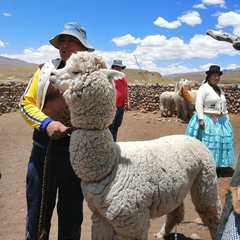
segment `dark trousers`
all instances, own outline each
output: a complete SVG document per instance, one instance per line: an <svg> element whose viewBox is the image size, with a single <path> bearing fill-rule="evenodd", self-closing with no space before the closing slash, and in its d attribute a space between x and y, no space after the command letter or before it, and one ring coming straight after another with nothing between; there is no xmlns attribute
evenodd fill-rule
<svg viewBox="0 0 240 240"><path fill-rule="evenodd" d="M114 141L116 142L118 129L121 125L122 123L124 112L124 106L120 107L117 107L115 117L112 123L109 127L109 129L113 136Z"/></svg>
<svg viewBox="0 0 240 240"><path fill-rule="evenodd" d="M83 197L81 189L81 181L75 174L70 164L68 151L62 152L53 151L51 154L51 164L50 183L49 185L45 229L47 233L47 239L49 239L49 235L52 215L56 202L56 197L58 193L57 207L58 221L58 240L68 239L75 240L79 240L81 233L81 226L83 219ZM33 146L28 167L26 183L27 211L26 236L25 240L37 240L38 222L39 222L40 208L42 185L44 161L46 152L46 149L33 144Z"/></svg>

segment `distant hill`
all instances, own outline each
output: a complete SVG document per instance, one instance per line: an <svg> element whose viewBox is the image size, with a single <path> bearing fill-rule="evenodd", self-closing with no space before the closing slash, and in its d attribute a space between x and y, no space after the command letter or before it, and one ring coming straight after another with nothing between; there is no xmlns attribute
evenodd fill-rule
<svg viewBox="0 0 240 240"><path fill-rule="evenodd" d="M192 81L197 81L195 82L201 83L206 77L206 73L204 72L192 72L188 73L184 73L168 75L164 76L166 78L175 82L179 81L181 78L185 78ZM240 69L234 69L236 70L228 71L223 71L223 75L221 77L220 83L223 84L240 84Z"/></svg>
<svg viewBox="0 0 240 240"><path fill-rule="evenodd" d="M126 75L129 83L159 83L165 85L171 84L175 84L177 82L182 78L185 78L192 81L200 83L206 78L206 73L204 72L196 72L184 73L174 74L162 76L160 73L156 72L152 72L145 70L130 69L126 69L123 71ZM240 84L240 69L234 69L236 70L228 71L222 71L224 72L222 76L221 77L220 83L223 84Z"/></svg>
<svg viewBox="0 0 240 240"><path fill-rule="evenodd" d="M29 63L18 59L14 59L1 56L0 57L0 66L37 66L37 64Z"/></svg>
<svg viewBox="0 0 240 240"><path fill-rule="evenodd" d="M38 66L37 64L29 63L21 60L8 58L6 57L0 56L0 82L11 81L19 80L24 81L29 81L29 80L31 76L36 70Z"/></svg>
<svg viewBox="0 0 240 240"><path fill-rule="evenodd" d="M175 83L171 80L164 77L158 72L153 72L145 70L131 69L127 69L127 68L123 70L123 72L126 76L129 84L138 84L153 83L157 83L165 85L172 84L174 84Z"/></svg>
<svg viewBox="0 0 240 240"><path fill-rule="evenodd" d="M0 81L17 80L28 81L30 77L36 70L38 65L30 63L16 59L13 59L0 56ZM167 84L173 83L173 81L163 77L160 73L156 72L152 72L145 70L129 69L125 69L123 72L126 74L128 81L129 84L134 83L134 84L151 83L159 83L165 85L169 85Z"/></svg>
<svg viewBox="0 0 240 240"><path fill-rule="evenodd" d="M200 83L204 80L206 76L205 72L196 72L188 73L174 74L162 76L161 73L144 70L136 69L129 69L127 68L122 71L126 74L129 84L136 84L155 83L164 84L162 85L174 84L182 78L187 78L188 80L195 81ZM29 63L21 60L8 58L0 56L0 81L19 80L28 81L32 74L37 70L38 64ZM240 70L239 68L232 71L225 71L221 78L221 84L240 84Z"/></svg>

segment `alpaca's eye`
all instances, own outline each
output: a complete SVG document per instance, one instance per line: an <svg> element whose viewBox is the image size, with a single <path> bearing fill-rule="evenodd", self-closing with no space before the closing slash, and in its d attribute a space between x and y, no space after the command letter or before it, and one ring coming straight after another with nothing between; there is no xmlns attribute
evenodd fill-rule
<svg viewBox="0 0 240 240"><path fill-rule="evenodd" d="M81 72L71 72L76 75L80 73Z"/></svg>

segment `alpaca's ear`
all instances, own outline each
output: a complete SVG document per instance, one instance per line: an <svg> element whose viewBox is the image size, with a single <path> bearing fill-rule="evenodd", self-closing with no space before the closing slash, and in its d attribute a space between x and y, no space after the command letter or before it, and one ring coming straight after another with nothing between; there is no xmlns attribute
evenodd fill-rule
<svg viewBox="0 0 240 240"><path fill-rule="evenodd" d="M101 70L106 76L111 78L111 80L119 80L117 79L121 80L125 75L125 74L119 71L118 71L111 69L101 69Z"/></svg>
<svg viewBox="0 0 240 240"><path fill-rule="evenodd" d="M96 65L99 67L96 69L107 69L107 65L106 64L101 57L98 56L94 54L93 53L95 64Z"/></svg>

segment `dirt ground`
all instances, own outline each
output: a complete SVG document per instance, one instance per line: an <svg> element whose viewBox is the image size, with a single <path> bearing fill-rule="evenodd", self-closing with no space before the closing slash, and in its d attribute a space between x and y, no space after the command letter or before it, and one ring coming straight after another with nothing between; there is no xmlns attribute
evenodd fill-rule
<svg viewBox="0 0 240 240"><path fill-rule="evenodd" d="M31 137L32 133L32 129L25 123L18 112L1 115L0 118L0 170L1 174L0 185L0 240L20 240L24 239L26 210L25 193L25 176L32 143ZM176 134L184 134L187 124L178 121L174 118L162 119L159 113L144 113L129 111L125 113L123 124L119 130L118 141L147 140L156 138L167 135ZM185 204L185 215L184 222L177 227L178 239L191 239L192 234L197 234L202 239L211 239L207 229L195 221L199 216L195 211L189 196L186 197ZM91 214L85 202L84 204L84 220L82 228L82 240L91 240ZM230 115L230 119L235 133L235 154L237 160L240 150L240 126L239 115ZM157 239L152 235L159 231L163 223L164 217L163 218L151 220L151 225L148 238L150 240ZM223 205L226 197L223 187L228 186L231 180L231 174L229 177L218 177L219 187L219 191ZM52 240L57 238L57 220L56 213L54 213L50 238Z"/></svg>

